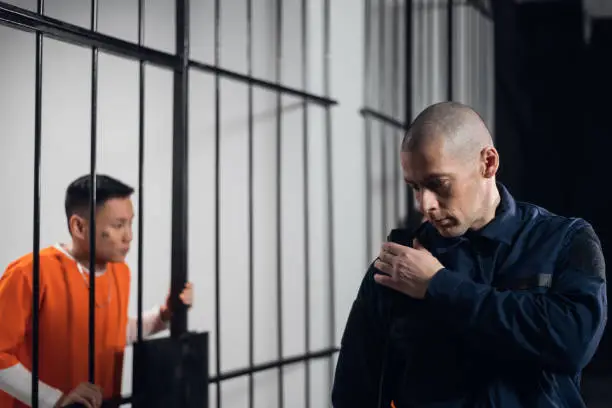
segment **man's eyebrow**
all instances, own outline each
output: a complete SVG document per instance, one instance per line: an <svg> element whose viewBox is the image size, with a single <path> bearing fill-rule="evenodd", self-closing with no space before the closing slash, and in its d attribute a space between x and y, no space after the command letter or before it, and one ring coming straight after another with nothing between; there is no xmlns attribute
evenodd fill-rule
<svg viewBox="0 0 612 408"><path fill-rule="evenodd" d="M423 182L431 181L431 180L439 178L452 178L452 175L448 173L434 173L427 175L423 180ZM404 177L404 182L408 184L415 184L416 182L412 180L410 180Z"/></svg>

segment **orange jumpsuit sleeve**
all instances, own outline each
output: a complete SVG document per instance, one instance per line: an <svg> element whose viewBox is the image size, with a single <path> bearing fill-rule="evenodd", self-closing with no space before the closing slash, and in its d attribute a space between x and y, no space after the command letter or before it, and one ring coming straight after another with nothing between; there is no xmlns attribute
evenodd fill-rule
<svg viewBox="0 0 612 408"><path fill-rule="evenodd" d="M31 283L32 268L25 267L20 263L14 263L8 267L0 279L0 370L8 368L18 363L15 353L24 340L25 335L30 319L32 307L32 281Z"/></svg>

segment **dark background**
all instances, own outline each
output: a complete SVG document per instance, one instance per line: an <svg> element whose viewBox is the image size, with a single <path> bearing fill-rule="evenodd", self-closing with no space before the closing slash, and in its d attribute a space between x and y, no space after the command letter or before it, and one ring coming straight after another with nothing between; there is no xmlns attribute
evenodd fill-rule
<svg viewBox="0 0 612 408"><path fill-rule="evenodd" d="M496 77L495 136L502 162L499 180L506 184L518 199L533 202L561 215L582 217L592 223L602 242L605 258L611 260L612 232L610 214L612 210L609 188L611 154L612 116L610 104L612 93L612 20L594 17L589 22L583 18L583 5L581 1L553 1L519 4L512 0L492 0L495 32L495 73ZM601 396L612 384L607 378L612 378L612 340L609 325L596 355L584 375L585 391L590 406L612 406L612 396ZM590 38L584 34L590 30Z"/></svg>

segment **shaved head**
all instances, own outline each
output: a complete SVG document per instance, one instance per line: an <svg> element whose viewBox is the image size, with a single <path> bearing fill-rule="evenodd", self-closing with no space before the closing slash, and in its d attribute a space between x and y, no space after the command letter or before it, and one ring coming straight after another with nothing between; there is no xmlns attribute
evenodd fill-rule
<svg viewBox="0 0 612 408"><path fill-rule="evenodd" d="M476 157L483 148L493 145L492 138L481 116L470 107L457 102L441 102L428 107L416 117L404 137L402 144L402 152L414 151L423 148L426 143L443 141L444 146L453 156L463 158Z"/></svg>
<svg viewBox="0 0 612 408"><path fill-rule="evenodd" d="M442 102L430 106L420 113L411 125L402 142L401 151L401 162L405 180L413 188L419 209L443 236L458 236L463 234L469 229L479 229L490 220L490 205L498 195L496 187L495 177L499 164L499 156L493 144L492 138L482 118L471 108L458 102Z"/></svg>

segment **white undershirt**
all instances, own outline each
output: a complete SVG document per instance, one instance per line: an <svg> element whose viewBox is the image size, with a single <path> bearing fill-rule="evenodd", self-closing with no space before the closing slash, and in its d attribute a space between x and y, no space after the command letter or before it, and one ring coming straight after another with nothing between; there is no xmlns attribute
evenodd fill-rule
<svg viewBox="0 0 612 408"><path fill-rule="evenodd" d="M19 363L6 369L0 370L0 389L25 404L31 407L31 389L32 375L30 371ZM142 315L142 329L143 337L147 337L165 330L169 327L168 323L162 321L159 307L155 307ZM64 393L39 381L39 404L40 408L53 408ZM130 317L128 320L126 334L126 342L129 346L137 341L137 317ZM65 250L59 243L56 248L69 257L74 260L70 253ZM80 272L85 275L87 273L81 265L77 262ZM96 275L101 275L105 272L96 272Z"/></svg>

